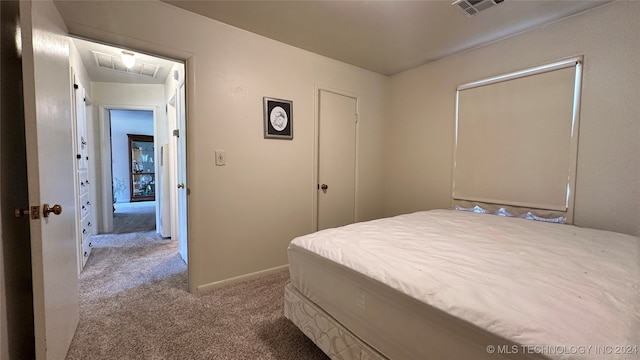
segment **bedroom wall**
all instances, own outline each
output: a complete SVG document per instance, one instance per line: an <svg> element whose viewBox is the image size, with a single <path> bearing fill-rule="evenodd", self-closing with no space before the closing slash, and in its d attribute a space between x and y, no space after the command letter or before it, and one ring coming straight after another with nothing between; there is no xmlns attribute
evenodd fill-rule
<svg viewBox="0 0 640 360"><path fill-rule="evenodd" d="M271 40L158 2L63 2L57 3L72 33L103 41L180 59L187 59L188 120L187 125L189 252L189 283L192 290L237 277L280 267L288 263L286 248L292 237L312 232L313 197L317 194L313 177L314 149L315 87L321 85L360 95L358 139L358 220L377 218L383 214L383 126L386 89L388 82L386 77ZM293 100L294 137L292 141L263 139L262 99L264 95ZM226 165L215 167L213 154L216 149L226 150Z"/></svg>
<svg viewBox="0 0 640 360"><path fill-rule="evenodd" d="M575 196L575 225L640 235L640 103L637 98L640 91L640 2L619 1L561 21L463 53L445 58L391 77L390 94L390 116L386 125L385 212L387 216L419 210L450 207L455 107L455 93L457 85L577 55L584 55L584 65L577 177Z"/></svg>

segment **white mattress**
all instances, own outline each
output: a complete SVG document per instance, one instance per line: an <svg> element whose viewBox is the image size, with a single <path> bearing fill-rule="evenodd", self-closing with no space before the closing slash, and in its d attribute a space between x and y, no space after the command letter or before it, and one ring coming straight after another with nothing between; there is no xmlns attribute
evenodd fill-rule
<svg viewBox="0 0 640 360"><path fill-rule="evenodd" d="M445 210L435 210L398 216L321 231L293 239L289 248L291 280L298 290L382 354L392 359L457 358L500 358L486 351L487 346L523 344L531 347L502 348L505 358L596 359L639 359L640 342L640 238L610 232L489 215Z"/></svg>

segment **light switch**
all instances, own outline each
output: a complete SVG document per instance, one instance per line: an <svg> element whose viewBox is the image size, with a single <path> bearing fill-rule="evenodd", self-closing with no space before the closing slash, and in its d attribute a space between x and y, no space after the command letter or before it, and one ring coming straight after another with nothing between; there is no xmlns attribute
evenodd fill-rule
<svg viewBox="0 0 640 360"><path fill-rule="evenodd" d="M224 166L226 163L226 155L224 150L216 150L215 153L215 162L216 166Z"/></svg>

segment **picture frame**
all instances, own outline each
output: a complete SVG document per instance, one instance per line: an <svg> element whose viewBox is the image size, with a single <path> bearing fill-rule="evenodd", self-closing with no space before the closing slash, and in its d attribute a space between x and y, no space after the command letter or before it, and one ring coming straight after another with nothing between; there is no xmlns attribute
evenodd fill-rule
<svg viewBox="0 0 640 360"><path fill-rule="evenodd" d="M267 97L263 97L264 123L264 138L293 140L293 106L292 101L282 99Z"/></svg>

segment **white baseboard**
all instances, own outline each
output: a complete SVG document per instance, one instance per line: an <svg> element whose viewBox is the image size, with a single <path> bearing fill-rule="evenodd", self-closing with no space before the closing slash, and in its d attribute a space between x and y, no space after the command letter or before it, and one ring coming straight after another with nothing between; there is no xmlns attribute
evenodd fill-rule
<svg viewBox="0 0 640 360"><path fill-rule="evenodd" d="M199 293L203 293L215 290L224 286L230 285L241 282L257 278L284 271L288 270L289 266L288 264L247 274L207 284L197 286L196 291Z"/></svg>

